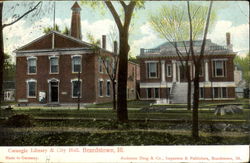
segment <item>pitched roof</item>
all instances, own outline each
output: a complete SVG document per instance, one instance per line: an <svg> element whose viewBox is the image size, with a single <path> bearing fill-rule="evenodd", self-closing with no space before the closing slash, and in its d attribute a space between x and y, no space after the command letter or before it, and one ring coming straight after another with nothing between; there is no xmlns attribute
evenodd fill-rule
<svg viewBox="0 0 250 163"><path fill-rule="evenodd" d="M14 51L16 52L30 50L46 50L53 49L53 45L54 47L54 49L77 48L90 48L92 45L88 43L75 38L55 31L52 31L40 37L21 47ZM54 40L53 38L54 36Z"/></svg>
<svg viewBox="0 0 250 163"><path fill-rule="evenodd" d="M71 8L72 9L76 9L81 8L77 2L75 2Z"/></svg>

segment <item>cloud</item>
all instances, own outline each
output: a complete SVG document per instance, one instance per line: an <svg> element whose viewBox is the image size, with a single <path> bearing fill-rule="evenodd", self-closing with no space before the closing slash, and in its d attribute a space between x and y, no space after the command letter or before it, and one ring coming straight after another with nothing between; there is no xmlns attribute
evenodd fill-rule
<svg viewBox="0 0 250 163"><path fill-rule="evenodd" d="M149 23L146 23L140 27L140 32L143 36L139 39L132 41L131 47L131 51L133 56L138 55L139 55L140 51L140 48L151 48L158 45L160 41L161 42L164 41L158 38L158 37L151 28Z"/></svg>
<svg viewBox="0 0 250 163"><path fill-rule="evenodd" d="M112 29L113 26L116 26L115 22L109 19L104 19L96 21L92 23L91 23L88 21L87 20L81 21L81 26L82 30L83 40L88 42L89 40L87 38L87 34L90 33L93 35L96 40L101 40L103 34L104 35L108 35ZM109 43L108 42L109 40L107 39L107 49L112 50L112 49ZM118 36L118 33L117 34Z"/></svg>
<svg viewBox="0 0 250 163"><path fill-rule="evenodd" d="M15 24L4 29L4 34L5 52L14 55L12 52L16 49L26 44L43 35L43 28L46 27L51 27L53 24L52 19L47 18L43 18L38 21L33 22L32 24L28 24L26 20L21 20ZM115 25L114 22L108 19L102 19L104 20L99 20L92 23L91 23L87 21L82 21L81 23L83 38L84 41L88 41L86 37L86 36L88 32L93 34L93 36L97 39L101 39L102 35L106 35L109 33L111 25ZM56 18L56 23L59 27L62 31L66 25L68 27L70 28L71 19L64 19ZM107 43L108 48L110 48L108 44Z"/></svg>
<svg viewBox="0 0 250 163"><path fill-rule="evenodd" d="M229 21L218 21L215 25L214 29L208 35L208 39L209 37L212 41L221 45L226 45L226 32L230 32L231 34L231 42L233 45L233 50L236 51L242 51L249 50L249 24L242 24L237 26L233 26L233 23Z"/></svg>

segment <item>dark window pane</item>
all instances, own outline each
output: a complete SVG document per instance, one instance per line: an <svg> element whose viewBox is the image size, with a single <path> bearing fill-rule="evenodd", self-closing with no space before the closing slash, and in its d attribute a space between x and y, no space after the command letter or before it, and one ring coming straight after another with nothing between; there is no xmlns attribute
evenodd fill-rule
<svg viewBox="0 0 250 163"><path fill-rule="evenodd" d="M36 82L29 82L28 85L29 89L29 93L28 91L30 97L36 96Z"/></svg>
<svg viewBox="0 0 250 163"><path fill-rule="evenodd" d="M110 96L110 82L107 82L107 96Z"/></svg>
<svg viewBox="0 0 250 163"><path fill-rule="evenodd" d="M213 94L214 92L214 98L219 98L219 88L217 87L216 87L212 90L214 90Z"/></svg>
<svg viewBox="0 0 250 163"><path fill-rule="evenodd" d="M222 98L227 98L227 88L226 87L222 87Z"/></svg>
<svg viewBox="0 0 250 163"><path fill-rule="evenodd" d="M74 72L80 72L80 67L82 66L78 65L74 65Z"/></svg>
<svg viewBox="0 0 250 163"><path fill-rule="evenodd" d="M159 98L159 88L155 88L155 98Z"/></svg>
<svg viewBox="0 0 250 163"><path fill-rule="evenodd" d="M58 71L58 58L52 58L50 59L51 71L53 73L57 73Z"/></svg>
<svg viewBox="0 0 250 163"><path fill-rule="evenodd" d="M79 94L81 97L81 93L80 89L81 91L80 84L82 82L74 81L72 82L73 88L73 97L78 97Z"/></svg>
<svg viewBox="0 0 250 163"><path fill-rule="evenodd" d="M81 70L81 57L73 57L72 63L73 65L73 72L81 72L80 68Z"/></svg>
<svg viewBox="0 0 250 163"><path fill-rule="evenodd" d="M29 73L36 73L36 59L31 58L33 59L28 59L28 67Z"/></svg>
<svg viewBox="0 0 250 163"><path fill-rule="evenodd" d="M200 88L199 93L200 98L204 98L204 88Z"/></svg>
<svg viewBox="0 0 250 163"><path fill-rule="evenodd" d="M148 98L152 98L151 89L152 88L147 88L147 96Z"/></svg>
<svg viewBox="0 0 250 163"><path fill-rule="evenodd" d="M52 65L51 68L51 72L53 73L57 73L58 71L58 66L56 65Z"/></svg>
<svg viewBox="0 0 250 163"><path fill-rule="evenodd" d="M99 96L103 96L103 81L99 81Z"/></svg>

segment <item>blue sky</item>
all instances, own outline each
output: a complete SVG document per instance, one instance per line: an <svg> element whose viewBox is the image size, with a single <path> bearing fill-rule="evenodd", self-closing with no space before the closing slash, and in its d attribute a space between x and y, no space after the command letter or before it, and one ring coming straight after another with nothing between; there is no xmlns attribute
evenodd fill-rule
<svg viewBox="0 0 250 163"><path fill-rule="evenodd" d="M217 18L213 29L210 30L208 36L212 41L221 45L225 45L225 33L230 32L234 51L239 52L241 55L250 50L249 49L249 4L247 1L214 1L214 7L217 11ZM171 5L186 4L186 1L147 1L145 5L145 9L137 10L135 18L133 20L133 29L130 35L131 54L135 56L139 54L140 48L152 48L166 41L159 38L157 34L152 30L148 21L148 16L157 12L163 4ZM52 26L53 22L53 12L50 13L42 15L40 18L34 19L30 19L30 17L23 19L14 25L4 29L5 45L5 51L11 54L13 50L43 35L43 27ZM86 37L86 33L92 33L96 39L100 39L103 34L108 35L115 24L111 15L107 9L104 9L106 15L85 5L81 4L82 11L81 12L81 21L83 37L83 41L88 41ZM56 1L56 22L62 29L66 26L70 27L71 9L70 9L74 2L72 1ZM10 1L8 2L4 2L4 22L10 22L12 14L7 12L16 2ZM21 13L25 11L25 7L20 5L17 11ZM196 3L203 5L208 5L208 2L202 1L197 2L191 2ZM44 1L44 6L50 2ZM111 51L111 47L109 44L108 47ZM22 4L24 2L20 1L18 3Z"/></svg>

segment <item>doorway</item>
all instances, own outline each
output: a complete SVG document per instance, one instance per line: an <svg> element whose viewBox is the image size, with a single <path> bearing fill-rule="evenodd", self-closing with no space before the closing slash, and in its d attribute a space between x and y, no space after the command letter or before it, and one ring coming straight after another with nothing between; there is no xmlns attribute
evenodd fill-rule
<svg viewBox="0 0 250 163"><path fill-rule="evenodd" d="M186 67L183 67L181 64L178 68L179 71L178 72L179 76L178 74L178 81L181 82L187 82ZM189 72L191 72L191 68L189 64L188 66Z"/></svg>
<svg viewBox="0 0 250 163"><path fill-rule="evenodd" d="M50 102L57 103L55 102L59 102L59 85L58 81L51 81L50 84Z"/></svg>

